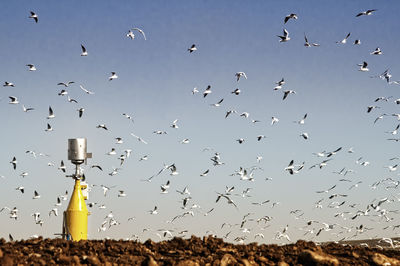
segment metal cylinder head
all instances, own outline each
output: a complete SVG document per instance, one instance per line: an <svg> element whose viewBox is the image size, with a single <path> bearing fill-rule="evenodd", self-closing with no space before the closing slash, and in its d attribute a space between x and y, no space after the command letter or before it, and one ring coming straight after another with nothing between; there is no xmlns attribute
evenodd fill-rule
<svg viewBox="0 0 400 266"><path fill-rule="evenodd" d="M70 159L73 164L82 164L87 158L87 142L86 138L76 138L74 139L68 139L68 159L69 161Z"/></svg>

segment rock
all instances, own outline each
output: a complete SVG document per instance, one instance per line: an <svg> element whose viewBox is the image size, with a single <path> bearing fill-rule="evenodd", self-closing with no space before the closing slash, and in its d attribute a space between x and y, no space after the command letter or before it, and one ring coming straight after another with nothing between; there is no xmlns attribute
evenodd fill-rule
<svg viewBox="0 0 400 266"><path fill-rule="evenodd" d="M93 265L101 265L101 263L99 259L97 258L99 257L93 256L88 256L87 259L88 262Z"/></svg>
<svg viewBox="0 0 400 266"><path fill-rule="evenodd" d="M58 258L58 261L62 263L69 264L71 263L71 258L65 255L61 254Z"/></svg>
<svg viewBox="0 0 400 266"><path fill-rule="evenodd" d="M278 262L277 266L289 266L289 264L283 261L279 261L281 262Z"/></svg>
<svg viewBox="0 0 400 266"><path fill-rule="evenodd" d="M158 266L158 264L154 259L152 256L148 256L147 261L147 265L150 266Z"/></svg>
<svg viewBox="0 0 400 266"><path fill-rule="evenodd" d="M222 266L233 265L237 265L237 260L230 254L225 254L222 258L220 264Z"/></svg>
<svg viewBox="0 0 400 266"><path fill-rule="evenodd" d="M394 258L390 258L382 254L378 253L374 253L372 257L372 261L377 265L385 266L392 265L400 265L400 261Z"/></svg>
<svg viewBox="0 0 400 266"><path fill-rule="evenodd" d="M247 259L241 259L241 263L245 265L246 266L258 265L253 261L255 260L250 260L250 261Z"/></svg>
<svg viewBox="0 0 400 266"><path fill-rule="evenodd" d="M3 256L3 252L0 248L0 258L4 257Z"/></svg>
<svg viewBox="0 0 400 266"><path fill-rule="evenodd" d="M13 266L15 264L13 259L10 256L6 255L5 255L0 262L0 265L5 266Z"/></svg>
<svg viewBox="0 0 400 266"><path fill-rule="evenodd" d="M306 250L299 254L299 262L300 262L307 265L339 265L339 263L338 259L322 252L315 252L310 250Z"/></svg>

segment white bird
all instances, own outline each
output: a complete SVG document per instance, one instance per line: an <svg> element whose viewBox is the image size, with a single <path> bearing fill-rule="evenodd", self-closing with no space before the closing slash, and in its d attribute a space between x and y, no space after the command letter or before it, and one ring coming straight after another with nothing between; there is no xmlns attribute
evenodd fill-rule
<svg viewBox="0 0 400 266"><path fill-rule="evenodd" d="M400 126L400 125L399 123L393 131L384 132L387 133L389 133L393 135L396 135L398 132L398 130Z"/></svg>
<svg viewBox="0 0 400 266"><path fill-rule="evenodd" d="M36 65L30 64L25 65L29 67L29 71L36 71L37 70L35 66Z"/></svg>
<svg viewBox="0 0 400 266"><path fill-rule="evenodd" d="M235 90L230 93L232 94L239 95L241 91L239 88L236 88Z"/></svg>
<svg viewBox="0 0 400 266"><path fill-rule="evenodd" d="M197 51L197 48L195 44L194 44L189 48L186 50L190 51L188 52L191 53L195 51Z"/></svg>
<svg viewBox="0 0 400 266"><path fill-rule="evenodd" d="M199 92L200 91L196 88L198 87L194 87L192 91L192 95L194 95L194 94Z"/></svg>
<svg viewBox="0 0 400 266"><path fill-rule="evenodd" d="M222 97L222 99L217 102L217 103L211 104L209 105L216 107L220 107L222 102L223 102L224 99Z"/></svg>
<svg viewBox="0 0 400 266"><path fill-rule="evenodd" d="M29 173L27 172L23 172L19 175L24 178L25 177L29 175Z"/></svg>
<svg viewBox="0 0 400 266"><path fill-rule="evenodd" d="M175 165L176 164L171 164L173 165L170 165L166 168L172 171L171 172L170 175L175 176L173 175L178 175L179 173L178 174L177 169Z"/></svg>
<svg viewBox="0 0 400 266"><path fill-rule="evenodd" d="M279 42L286 42L290 40L289 33L285 28L283 31L283 36L277 35L280 39Z"/></svg>
<svg viewBox="0 0 400 266"><path fill-rule="evenodd" d="M23 105L22 104L23 110L24 112L28 112L34 110L34 108L27 108Z"/></svg>
<svg viewBox="0 0 400 266"><path fill-rule="evenodd" d="M49 116L48 114L47 119L51 119L55 117L54 113L50 105L49 108Z"/></svg>
<svg viewBox="0 0 400 266"><path fill-rule="evenodd" d="M146 36L143 30L142 30L138 28L133 28L132 31L136 30L137 31L144 37L144 40L148 40L146 38Z"/></svg>
<svg viewBox="0 0 400 266"><path fill-rule="evenodd" d="M292 13L288 15L284 18L284 24L285 24L291 19L298 19L298 18L297 14L293 13Z"/></svg>
<svg viewBox="0 0 400 266"><path fill-rule="evenodd" d="M110 152L106 153L108 155L116 155L116 151L115 148L112 148Z"/></svg>
<svg viewBox="0 0 400 266"><path fill-rule="evenodd" d="M211 87L209 84L206 89L203 93L203 97L205 98L208 94L212 93L211 88Z"/></svg>
<svg viewBox="0 0 400 266"><path fill-rule="evenodd" d="M238 72L236 73L235 74L236 79L237 77L237 82L239 82L240 78L243 77L246 79L247 79L247 77L245 73L246 72Z"/></svg>
<svg viewBox="0 0 400 266"><path fill-rule="evenodd" d="M183 139L180 143L182 144L186 144L190 143L190 140L187 138Z"/></svg>
<svg viewBox="0 0 400 266"><path fill-rule="evenodd" d="M39 193L35 190L34 193L33 199L39 199L41 197Z"/></svg>
<svg viewBox="0 0 400 266"><path fill-rule="evenodd" d="M309 137L308 133L304 132L306 133L302 133L300 136L304 138L306 141Z"/></svg>
<svg viewBox="0 0 400 266"><path fill-rule="evenodd" d="M209 169L206 170L206 171L199 175L202 177L207 176L209 172Z"/></svg>
<svg viewBox="0 0 400 266"><path fill-rule="evenodd" d="M307 119L307 113L306 113L301 120L297 121L292 121L295 123L299 123L297 124L303 125L305 122L306 117Z"/></svg>
<svg viewBox="0 0 400 266"><path fill-rule="evenodd" d="M361 44L361 40L357 39L354 41L354 45L360 45Z"/></svg>
<svg viewBox="0 0 400 266"><path fill-rule="evenodd" d="M133 137L137 138L137 140L145 144L148 144L148 142L147 142L140 137L132 133L130 133Z"/></svg>
<svg viewBox="0 0 400 266"><path fill-rule="evenodd" d="M81 47L82 53L79 55L83 56L87 56L88 54L88 53L85 47L81 44Z"/></svg>
<svg viewBox="0 0 400 266"><path fill-rule="evenodd" d="M80 84L80 88L86 93L90 95L95 94L95 93L86 89L81 85Z"/></svg>
<svg viewBox="0 0 400 266"><path fill-rule="evenodd" d="M158 214L157 208L158 209L156 205L153 210L149 210L149 213L153 215L154 215Z"/></svg>
<svg viewBox="0 0 400 266"><path fill-rule="evenodd" d="M304 44L305 47L312 47L310 46L318 47L321 45L317 43L312 43L310 44L306 35L304 34L305 43Z"/></svg>
<svg viewBox="0 0 400 266"><path fill-rule="evenodd" d="M22 186L18 186L20 187L15 188L15 190L19 190L22 194L24 193L24 189L26 189Z"/></svg>
<svg viewBox="0 0 400 266"><path fill-rule="evenodd" d="M365 72L369 71L368 67L367 69L368 63L364 61L362 64L358 64L358 66L360 66L359 72L360 71Z"/></svg>
<svg viewBox="0 0 400 266"><path fill-rule="evenodd" d="M9 162L13 165L13 169L16 170L17 162L16 157L13 157L12 161Z"/></svg>
<svg viewBox="0 0 400 266"><path fill-rule="evenodd" d="M383 54L380 48L378 46L374 51L369 54L374 55L379 55Z"/></svg>
<svg viewBox="0 0 400 266"><path fill-rule="evenodd" d="M278 118L273 116L271 119L273 119L271 121L271 125L273 125L278 122L279 122L279 119Z"/></svg>
<svg viewBox="0 0 400 266"><path fill-rule="evenodd" d="M132 40L134 40L135 36L133 32L130 30L129 30L127 34L125 35Z"/></svg>
<svg viewBox="0 0 400 266"><path fill-rule="evenodd" d="M60 167L58 167L58 169L65 173L66 171L66 166L64 164L63 160L61 160Z"/></svg>
<svg viewBox="0 0 400 266"><path fill-rule="evenodd" d="M78 103L75 99L71 98L68 94L67 99L67 101L73 103L71 102Z"/></svg>
<svg viewBox="0 0 400 266"><path fill-rule="evenodd" d="M356 17L359 17L365 15L369 16L367 15L372 15L373 12L377 11L376 9L372 9L370 10L364 11L357 14Z"/></svg>
<svg viewBox="0 0 400 266"><path fill-rule="evenodd" d="M3 87L15 87L15 84L14 83L5 81L5 84L4 82Z"/></svg>
<svg viewBox="0 0 400 266"><path fill-rule="evenodd" d="M68 91L64 89L62 89L58 94L59 96L63 96L68 95Z"/></svg>
<svg viewBox="0 0 400 266"><path fill-rule="evenodd" d="M73 81L69 81L65 83L64 82L60 82L56 85L61 85L65 87L69 87L69 85L76 83Z"/></svg>
<svg viewBox="0 0 400 266"><path fill-rule="evenodd" d="M114 80L112 79L117 79L118 77L116 74L116 72L111 72L111 76L109 77L109 81Z"/></svg>
<svg viewBox="0 0 400 266"><path fill-rule="evenodd" d="M45 130L46 132L50 132L54 130L53 129L50 124L47 123L47 128Z"/></svg>
<svg viewBox="0 0 400 266"><path fill-rule="evenodd" d="M9 96L10 101L9 104L18 104L19 102L17 98L18 97L13 96Z"/></svg>
<svg viewBox="0 0 400 266"><path fill-rule="evenodd" d="M53 208L49 213L49 218L51 215L52 213L54 216L58 216L58 209L57 208Z"/></svg>
<svg viewBox="0 0 400 266"><path fill-rule="evenodd" d="M35 22L38 23L38 16L35 12L31 11L30 12L30 16L28 17L34 19Z"/></svg>
<svg viewBox="0 0 400 266"><path fill-rule="evenodd" d="M175 119L170 126L171 128L178 129L179 128L177 124L178 120L179 119Z"/></svg>
<svg viewBox="0 0 400 266"><path fill-rule="evenodd" d="M126 192L125 194L124 190L119 190L118 198L119 197L126 197Z"/></svg>
<svg viewBox="0 0 400 266"><path fill-rule="evenodd" d="M342 44L346 44L347 43L347 39L349 38L351 33L349 32L343 40L339 41L338 41L335 43Z"/></svg>
<svg viewBox="0 0 400 266"><path fill-rule="evenodd" d="M296 94L296 91L292 90L288 90L284 91L283 101L284 100L288 97L289 94Z"/></svg>

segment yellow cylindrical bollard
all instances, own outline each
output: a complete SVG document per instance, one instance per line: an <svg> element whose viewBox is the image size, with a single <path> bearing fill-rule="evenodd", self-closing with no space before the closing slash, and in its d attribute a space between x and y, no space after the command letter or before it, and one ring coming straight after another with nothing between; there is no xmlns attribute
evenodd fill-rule
<svg viewBox="0 0 400 266"><path fill-rule="evenodd" d="M68 207L66 211L66 224L67 234L71 237L73 241L85 240L87 239L88 221L88 211L81 189L80 180L76 179L74 188Z"/></svg>

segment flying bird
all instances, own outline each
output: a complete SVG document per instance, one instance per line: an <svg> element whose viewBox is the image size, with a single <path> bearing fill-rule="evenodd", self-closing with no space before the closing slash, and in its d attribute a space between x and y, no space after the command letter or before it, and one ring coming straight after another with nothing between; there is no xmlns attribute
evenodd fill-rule
<svg viewBox="0 0 400 266"><path fill-rule="evenodd" d="M290 40L289 33L285 28L283 31L283 36L277 35L280 39L279 42L286 42Z"/></svg>
<svg viewBox="0 0 400 266"><path fill-rule="evenodd" d="M143 30L142 30L138 28L133 28L132 31L136 30L137 31L144 37L144 40L146 40L146 36Z"/></svg>
<svg viewBox="0 0 400 266"><path fill-rule="evenodd" d="M351 33L349 32L343 40L339 41L338 41L335 43L342 44L346 44L347 43L347 39L349 38Z"/></svg>
<svg viewBox="0 0 400 266"><path fill-rule="evenodd" d="M28 17L34 19L35 22L38 23L38 16L35 12L31 11L30 12L30 16Z"/></svg>
<svg viewBox="0 0 400 266"><path fill-rule="evenodd" d="M29 67L29 71L36 71L37 70L35 66L32 64L26 64L28 65L25 65Z"/></svg>
<svg viewBox="0 0 400 266"><path fill-rule="evenodd" d="M47 119L51 119L55 117L54 113L50 105L49 108L49 116L48 114Z"/></svg>
<svg viewBox="0 0 400 266"><path fill-rule="evenodd" d="M288 90L284 91L283 101L284 100L288 97L289 94L296 94L296 91L292 90Z"/></svg>
<svg viewBox="0 0 400 266"><path fill-rule="evenodd" d="M13 169L16 170L17 162L16 157L13 157L12 161L10 162L13 166Z"/></svg>
<svg viewBox="0 0 400 266"><path fill-rule="evenodd" d="M41 196L35 189L33 199L39 199Z"/></svg>
<svg viewBox="0 0 400 266"><path fill-rule="evenodd" d="M81 47L82 53L79 55L83 56L87 56L88 54L87 50L81 43Z"/></svg>
<svg viewBox="0 0 400 266"><path fill-rule="evenodd" d="M247 77L245 73L246 72L238 72L236 73L235 74L236 79L237 77L237 82L239 82L240 78L243 77L246 79L247 79Z"/></svg>
<svg viewBox="0 0 400 266"><path fill-rule="evenodd" d="M211 88L211 87L209 84L206 89L203 93L203 97L205 98L208 94L212 93Z"/></svg>
<svg viewBox="0 0 400 266"><path fill-rule="evenodd" d="M285 24L291 19L298 19L298 18L297 14L292 13L288 15L284 18L284 24Z"/></svg>
<svg viewBox="0 0 400 266"><path fill-rule="evenodd" d="M47 123L47 128L44 130L47 132L53 131L53 129L50 124Z"/></svg>
<svg viewBox="0 0 400 266"><path fill-rule="evenodd" d="M357 14L356 17L359 17L364 15L369 16L367 15L372 15L373 12L377 11L376 9L372 9L370 10L364 11Z"/></svg>
<svg viewBox="0 0 400 266"><path fill-rule="evenodd" d="M80 88L86 93L90 95L95 94L95 93L86 89L81 85L80 84Z"/></svg>
<svg viewBox="0 0 400 266"><path fill-rule="evenodd" d="M195 44L194 44L189 48L186 50L190 51L188 52L191 53L195 51L197 51L197 48Z"/></svg>
<svg viewBox="0 0 400 266"><path fill-rule="evenodd" d="M114 80L112 79L117 79L118 77L116 74L116 72L111 72L111 76L109 77L109 81Z"/></svg>
<svg viewBox="0 0 400 266"><path fill-rule="evenodd" d="M368 63L364 61L362 64L358 64L358 66L360 66L359 72L360 71L365 72L369 71L368 67L367 69Z"/></svg>
<svg viewBox="0 0 400 266"><path fill-rule="evenodd" d="M10 101L9 104L18 104L19 102L17 98L18 97L13 96L9 96Z"/></svg>
<svg viewBox="0 0 400 266"><path fill-rule="evenodd" d="M77 110L79 115L79 118L81 118L85 110L84 108L81 108Z"/></svg>
<svg viewBox="0 0 400 266"><path fill-rule="evenodd" d="M69 81L65 83L63 82L58 83L57 85L61 85L65 87L69 87L68 86L75 83L74 81Z"/></svg>

